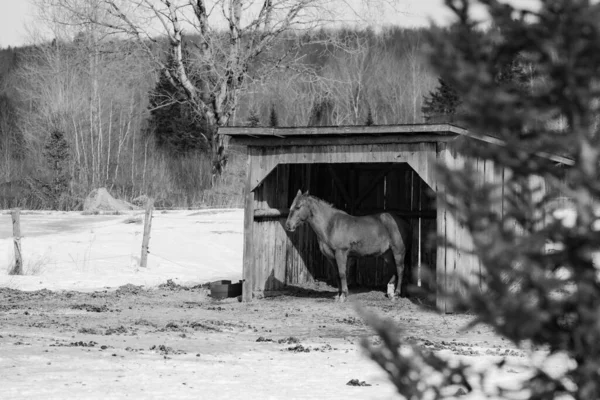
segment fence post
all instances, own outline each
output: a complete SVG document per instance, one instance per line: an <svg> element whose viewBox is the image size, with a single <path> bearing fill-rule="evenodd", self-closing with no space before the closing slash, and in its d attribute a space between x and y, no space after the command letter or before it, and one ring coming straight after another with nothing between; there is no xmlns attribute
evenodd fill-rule
<svg viewBox="0 0 600 400"><path fill-rule="evenodd" d="M21 240L20 217L20 209L16 208L11 211L13 230L14 249L15 257L15 264L11 272L11 275L23 275L23 265L21 249Z"/></svg>
<svg viewBox="0 0 600 400"><path fill-rule="evenodd" d="M145 215L144 224L144 230L143 235L141 255L140 264L141 267L147 267L147 260L151 226L152 215L154 199L152 198L148 198Z"/></svg>

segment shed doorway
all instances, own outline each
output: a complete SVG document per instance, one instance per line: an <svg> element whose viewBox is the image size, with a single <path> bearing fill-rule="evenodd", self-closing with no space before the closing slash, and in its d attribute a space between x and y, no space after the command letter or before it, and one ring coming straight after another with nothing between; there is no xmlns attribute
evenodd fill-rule
<svg viewBox="0 0 600 400"><path fill-rule="evenodd" d="M353 215L364 215L387 211L393 212L410 221L413 233L412 239L410 267L405 269L405 281L422 289L426 292L435 294L436 238L436 197L434 192L408 163L343 163L339 164L296 164L280 165L271 174L276 175L288 175L286 208L290 205L298 189L308 192ZM310 227L306 226L295 233L288 233L289 246L286 261L285 284L296 285L318 280L335 285L337 273L319 250L316 238ZM370 257L349 259L347 275L350 288L385 288L390 278L395 272L395 266L385 264L382 258Z"/></svg>

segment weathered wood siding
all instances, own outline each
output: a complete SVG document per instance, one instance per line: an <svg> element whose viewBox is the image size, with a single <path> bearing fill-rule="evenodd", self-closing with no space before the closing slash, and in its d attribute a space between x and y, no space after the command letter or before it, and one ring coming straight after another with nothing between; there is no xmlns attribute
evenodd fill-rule
<svg viewBox="0 0 600 400"><path fill-rule="evenodd" d="M285 263L288 246L287 232L284 228L285 218L270 218L266 219L253 219L253 263L252 267L253 281L253 292L274 291L282 289L286 283L286 274ZM289 180L289 165L279 165L264 181L262 185L254 191L254 210L260 210L287 207Z"/></svg>
<svg viewBox="0 0 600 400"><path fill-rule="evenodd" d="M305 190L354 215L363 215L387 210L417 213L421 211L429 211L427 218L407 217L413 229L413 238L411 251L412 281L417 282L420 261L431 262L435 257L436 248L430 245L435 226L435 202L434 190L420 177L424 177L431 183L433 178L433 166L429 164L435 159L435 143L421 143L417 144L396 144L383 147L378 145L328 146L324 149L296 146L284 150L269 148L249 148L250 159L249 168L250 182L256 182L259 175L260 184L253 189L254 209L252 214L267 210L288 208L298 189ZM316 238L310 227L305 226L292 233L286 232L284 228L285 216L270 218L257 218L253 217L251 232L252 239L247 239L251 261L244 264L245 272L244 277L248 280L254 294L259 296L265 292L281 290L284 286L308 283L316 279L335 283L336 272L319 250ZM368 257L350 261L348 270L349 284L372 287L384 287L395 271L394 265L385 265L382 259Z"/></svg>
<svg viewBox="0 0 600 400"><path fill-rule="evenodd" d="M458 168L469 162L481 183L496 183L503 200L493 205L495 213L504 214L504 200L510 171L495 166L493 162L479 159L466 159L456 152L457 144L463 140L480 140L491 145L503 145L497 138L479 135L473 138L466 130L446 124L368 127L258 128L225 128L248 148L248 163L246 187L244 230L244 300L249 302L254 294L280 290L285 286L308 283L316 279L335 283L336 272L321 254L314 234L308 226L300 227L293 235L284 230L288 208L298 189L307 190L353 215L369 214L385 210L402 213L410 221L413 232L411 252L411 280L414 284L420 277L422 287L437 294L437 306L441 311L454 312L454 306L442 294L465 290L458 282L464 280L483 290L479 277L482 265L473 251L473 241L466 229L435 197L445 198L447 192L444 183L436 178L434 163L443 162L452 168ZM349 285L383 286L394 272L393 266L387 266L380 260L366 258L349 262ZM543 187L535 196L540 196L551 190L541 178L533 178L530 185ZM570 166L571 161L562 157L548 156L557 162ZM432 274L418 274L420 265L423 272L430 270Z"/></svg>
<svg viewBox="0 0 600 400"><path fill-rule="evenodd" d="M473 239L465 226L457 220L454 215L439 204L438 213L438 237L437 282L440 286L436 302L438 309L450 313L455 311L454 305L441 294L446 293L456 293L463 294L467 290L474 288L482 291L482 284L480 278L482 270L481 262L474 250ZM476 158L467 158L461 155L452 144L438 143L437 159L454 169L459 169L468 164L472 167L479 185L490 184L497 185L498 197L503 198L507 171L503 168L498 167L493 161ZM503 214L503 201L491 205L493 211L501 215ZM438 195L444 196L445 190L443 182L437 182L437 189ZM460 280L468 283L468 288L459 284Z"/></svg>
<svg viewBox="0 0 600 400"><path fill-rule="evenodd" d="M251 186L253 191L261 183L278 164L324 164L347 163L396 163L405 162L411 165L420 175L423 180L431 186L434 186L434 169L430 159L435 159L436 151L436 143L404 143L313 146L264 147L255 149L256 162L251 173Z"/></svg>

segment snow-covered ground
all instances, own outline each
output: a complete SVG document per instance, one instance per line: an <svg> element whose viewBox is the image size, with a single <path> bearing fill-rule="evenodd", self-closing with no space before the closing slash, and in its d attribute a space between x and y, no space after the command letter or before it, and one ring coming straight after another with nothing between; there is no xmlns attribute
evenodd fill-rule
<svg viewBox="0 0 600 400"><path fill-rule="evenodd" d="M21 290L36 290L40 289L89 291L105 288L114 288L128 283L137 285L154 286L171 279L180 284L204 283L220 279L240 280L242 275L243 209L219 210L154 211L149 248L150 252L146 269L139 267L143 231L143 212L127 212L120 215L83 215L77 212L23 212L21 216L21 243L25 276L12 276L7 274L14 262L14 250L11 217L7 211L0 213L0 287L9 287Z"/></svg>
<svg viewBox="0 0 600 400"><path fill-rule="evenodd" d="M385 373L359 351L351 322L355 315L350 305L335 304L333 300L304 298L248 303L226 302L208 306L210 299L198 298L198 292L180 292L155 300L156 310L131 295L120 303L119 297L110 298L110 293L97 296L92 292L84 301L107 305L110 311L90 312L72 309L70 302L58 308L38 309L34 298L26 311L7 302L0 330L0 399L43 398L230 398L235 395L244 398L398 399ZM22 246L25 276L8 275L14 260L11 217L8 211L0 212L0 286L27 291L42 289L56 290L95 291L130 284L152 287L170 280L187 286L223 279L239 280L242 276L243 210L154 211L147 268L139 267L143 226L143 212L127 212L120 215L85 215L75 212L23 212L21 216ZM477 350L477 356L463 356L448 352L447 356L468 363L475 371L488 370L492 373L485 385L514 387L529 375L527 358L509 357L509 367L495 372L493 364L503 358L486 352L509 347L488 328L465 333L460 329L471 320L467 315L444 316L397 306L387 313L411 335L432 340L466 342L462 347ZM228 333L169 327L187 324L191 321L227 321L235 326L256 325L260 331ZM331 346L325 352L291 353L278 342L256 343L259 334L277 339L291 334L302 336L304 345ZM540 361L552 375L569 367L569 360L564 357L547 363L540 352ZM186 351L168 359L150 348L157 343ZM352 378L364 379L374 386L352 387L345 384ZM98 342L93 348L73 347L73 341ZM109 335L106 329L124 325L127 332ZM469 399L482 398L478 390L462 398ZM169 305L174 296L181 300Z"/></svg>

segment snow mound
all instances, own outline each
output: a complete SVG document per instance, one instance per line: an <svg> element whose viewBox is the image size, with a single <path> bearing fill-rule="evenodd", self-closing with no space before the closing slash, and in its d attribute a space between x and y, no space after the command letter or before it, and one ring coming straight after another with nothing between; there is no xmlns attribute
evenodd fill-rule
<svg viewBox="0 0 600 400"><path fill-rule="evenodd" d="M116 199L110 195L106 188L99 188L93 190L87 197L84 202L83 210L86 212L105 211L119 211L140 209L140 208L122 200Z"/></svg>

